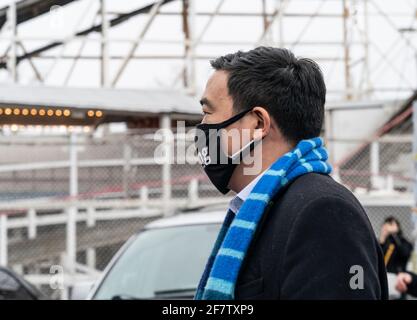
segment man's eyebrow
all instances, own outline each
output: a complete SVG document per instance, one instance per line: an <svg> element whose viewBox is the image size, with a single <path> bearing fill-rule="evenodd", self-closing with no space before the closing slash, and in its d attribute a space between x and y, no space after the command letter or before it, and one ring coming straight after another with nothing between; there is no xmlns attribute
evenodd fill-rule
<svg viewBox="0 0 417 320"><path fill-rule="evenodd" d="M213 108L213 106L211 102L205 97L203 97L200 101L201 106L204 106L205 105L211 109Z"/></svg>

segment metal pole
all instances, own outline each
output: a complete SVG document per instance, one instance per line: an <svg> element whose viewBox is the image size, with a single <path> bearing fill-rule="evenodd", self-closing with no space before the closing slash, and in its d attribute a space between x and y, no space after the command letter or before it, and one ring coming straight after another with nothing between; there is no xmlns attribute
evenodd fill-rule
<svg viewBox="0 0 417 320"><path fill-rule="evenodd" d="M347 3L348 0L343 0L342 5L343 3L343 32L344 54L345 77L345 88L346 92L345 97L347 100L351 100L352 98L351 73L350 75L350 49L349 40L348 21L350 14L349 7Z"/></svg>
<svg viewBox="0 0 417 320"><path fill-rule="evenodd" d="M191 46L190 43L190 39L189 32L190 32L188 16L189 4L189 0L183 0L182 3L182 15L183 31L185 40L184 43L185 56L186 56L183 72L182 77L183 75L183 84L185 88L189 88L188 69L188 59L189 51Z"/></svg>
<svg viewBox="0 0 417 320"><path fill-rule="evenodd" d="M171 119L170 115L166 114L162 116L160 126L163 130L163 134L164 154L165 159L162 168L162 182L163 196L162 194L163 199L164 215L170 215L173 213L169 205L171 197L171 169L172 147L173 139L171 129Z"/></svg>
<svg viewBox="0 0 417 320"><path fill-rule="evenodd" d="M70 195L72 199L75 199L78 194L78 169L77 140L77 135L75 132L71 132L70 137Z"/></svg>
<svg viewBox="0 0 417 320"><path fill-rule="evenodd" d="M145 213L147 209L146 204L149 198L149 191L147 186L144 186L140 188L140 199L143 204L142 206L141 204L140 212L144 214L146 214Z"/></svg>
<svg viewBox="0 0 417 320"><path fill-rule="evenodd" d="M9 28L11 32L11 41L9 54L8 61L8 67L10 71L11 75L11 78L13 82L17 82L18 80L17 69L17 40L16 38L17 34L16 11L16 5L14 1L11 1L9 6L8 15Z"/></svg>
<svg viewBox="0 0 417 320"><path fill-rule="evenodd" d="M198 179L194 178L190 180L188 187L188 201L190 205L191 206L197 203L198 199L198 186L199 184Z"/></svg>
<svg viewBox="0 0 417 320"><path fill-rule="evenodd" d="M95 212L95 208L93 206L89 206L87 209L87 227L89 227L90 228L95 226L96 225Z"/></svg>
<svg viewBox="0 0 417 320"><path fill-rule="evenodd" d="M195 6L193 0L183 0L183 8L182 12L183 18L183 29L185 40L185 65L183 77L184 81L183 80L184 86L188 90L190 94L193 94L195 90L195 68L194 61L195 63L194 52L195 45L194 42L195 18Z"/></svg>
<svg viewBox="0 0 417 320"><path fill-rule="evenodd" d="M264 45L265 45L265 37L269 34L272 27L275 26L275 23L278 18L280 19L282 18L278 16L284 11L286 5L287 5L289 0L276 0L276 7L270 19L267 23L266 28L264 28L260 38L256 41L255 46ZM280 29L279 32L280 37L278 45L282 47L283 42L283 38ZM281 29L281 26L278 28Z"/></svg>
<svg viewBox="0 0 417 320"><path fill-rule="evenodd" d="M132 150L130 144L127 142L124 143L123 152L124 163L123 168L123 187L124 197L127 198L129 197L129 186L131 170L131 166Z"/></svg>
<svg viewBox="0 0 417 320"><path fill-rule="evenodd" d="M7 266L8 262L8 246L7 225L7 215L3 213L3 214L0 215L0 266Z"/></svg>
<svg viewBox="0 0 417 320"><path fill-rule="evenodd" d="M118 82L130 60L134 55L137 49L142 42L146 34L153 22L159 11L160 6L165 1L161 0L153 4L151 9L149 12L149 17L144 26L137 40L134 42L127 55L124 59L111 84L114 88L116 86Z"/></svg>
<svg viewBox="0 0 417 320"><path fill-rule="evenodd" d="M335 149L335 145L336 141L334 140L333 119L334 114L332 109L327 109L325 112L325 131L324 135L325 143L329 151L329 161L333 166L335 162L335 153L334 155Z"/></svg>
<svg viewBox="0 0 417 320"><path fill-rule="evenodd" d="M376 140L371 143L370 150L370 164L371 180L371 184L372 188L376 188L378 187L379 175L379 142L380 141Z"/></svg>
<svg viewBox="0 0 417 320"><path fill-rule="evenodd" d="M78 194L78 170L77 141L77 135L74 131L70 135L70 196L74 199Z"/></svg>
<svg viewBox="0 0 417 320"><path fill-rule="evenodd" d="M66 282L64 279L66 278L61 278L64 280L62 284L65 286L64 289L65 290L60 290L60 299L63 300L69 300L70 296L70 292L69 291L67 287L66 289ZM60 257L60 261L61 265L65 265L67 263L67 259L66 254L61 254ZM64 277L64 274L60 275Z"/></svg>
<svg viewBox="0 0 417 320"><path fill-rule="evenodd" d="M29 239L33 239L36 238L37 234L36 215L36 210L32 208L28 210L28 218L29 222L28 227L28 237Z"/></svg>
<svg viewBox="0 0 417 320"><path fill-rule="evenodd" d="M189 51L187 55L188 72L189 86L189 94L195 94L196 87L195 82L195 47L194 42L196 26L196 17L195 0L188 0L189 2L188 18L189 22L189 42L191 46Z"/></svg>
<svg viewBox="0 0 417 320"><path fill-rule="evenodd" d="M371 81L370 77L369 58L369 15L368 0L364 0L363 2L364 6L364 27L365 57L364 63L365 83L365 97L369 98L369 96L371 92Z"/></svg>
<svg viewBox="0 0 417 320"><path fill-rule="evenodd" d="M197 45L201 44L204 36L211 25L214 19L219 13L225 1L226 0L220 0L220 1L212 14L209 15L209 18L204 27L198 36L193 36L192 42L189 43L192 47L192 55L194 67L195 67L195 60L199 58L195 54L195 49ZM175 77L173 81L171 86L174 87L182 77L183 79L183 83L185 89L189 86L186 82L185 76L187 73L186 68L187 70L187 64L185 63L179 75ZM184 11L185 3L183 3L183 11L181 12L183 21L183 29L186 40L188 38L185 26L186 24L188 29L188 21L189 20L185 21L185 16ZM189 49L185 45L185 53ZM194 12L194 16L197 16L198 14ZM146 42L150 42L148 39ZM227 43L230 44L230 42Z"/></svg>
<svg viewBox="0 0 417 320"><path fill-rule="evenodd" d="M280 5L278 15L279 34L279 45L282 49L284 46L284 33L283 29L284 25L283 23L284 13L283 15L286 6L288 1L290 0L282 0L281 2L280 0Z"/></svg>
<svg viewBox="0 0 417 320"><path fill-rule="evenodd" d="M413 122L413 151L412 156L413 154L414 170L414 176L415 178L414 183L414 187L413 191L414 195L414 207L411 214L412 217L411 217L414 228L413 232L415 244L414 242L414 248L417 248L417 209L416 211L417 205L417 101L414 101L412 106L413 108L412 118Z"/></svg>
<svg viewBox="0 0 417 320"><path fill-rule="evenodd" d="M67 264L68 272L72 274L76 273L75 272L76 258L76 225L77 207L73 205L68 208L67 213L67 233L66 242ZM75 132L70 133L69 157L70 159L70 193L71 201L75 201L78 194L78 183L77 150L77 137Z"/></svg>
<svg viewBox="0 0 417 320"><path fill-rule="evenodd" d="M109 22L106 16L106 4L107 0L100 0L101 12L101 87L108 87L109 85L108 71L109 67L109 59L108 40L108 36Z"/></svg>
<svg viewBox="0 0 417 320"><path fill-rule="evenodd" d="M92 269L96 269L96 252L95 248L88 248L86 251L86 263L88 267Z"/></svg>
<svg viewBox="0 0 417 320"><path fill-rule="evenodd" d="M268 30L268 18L267 11L266 0L262 0L262 19L263 31L265 34ZM265 36L267 39L267 41L271 41L270 35L271 37L271 32L270 32Z"/></svg>

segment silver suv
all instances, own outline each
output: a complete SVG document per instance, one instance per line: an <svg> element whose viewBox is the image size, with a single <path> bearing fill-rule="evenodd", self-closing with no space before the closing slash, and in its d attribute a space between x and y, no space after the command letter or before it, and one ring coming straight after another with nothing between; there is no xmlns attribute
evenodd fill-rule
<svg viewBox="0 0 417 320"><path fill-rule="evenodd" d="M168 218L159 219L145 226L144 230L131 237L114 257L105 270L101 279L90 292L89 299L192 299L205 265L225 216L224 208L210 211L210 209L197 213L184 213Z"/></svg>

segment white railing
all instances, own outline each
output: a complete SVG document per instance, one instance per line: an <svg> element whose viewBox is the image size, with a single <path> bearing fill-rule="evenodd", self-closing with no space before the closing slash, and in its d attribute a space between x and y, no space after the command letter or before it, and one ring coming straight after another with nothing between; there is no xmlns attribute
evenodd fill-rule
<svg viewBox="0 0 417 320"><path fill-rule="evenodd" d="M173 210L204 206L214 204L225 203L231 199L225 198L198 198L198 181L194 179L189 182L187 198L170 198L168 205L160 198L150 200L148 195L149 189L143 186L140 191L140 199L87 200L70 200L58 201L48 198L37 200L25 200L6 203L0 203L0 265L8 266L8 248L10 240L8 236L9 230L18 229L27 229L27 240L35 239L38 235L38 228L42 226L65 225L65 234L66 248L61 257L61 262L65 271L65 289L61 293L61 298L68 298L68 288L73 287L80 279L84 281L97 279L97 272L95 268L95 254L94 248L88 250L93 253L94 257L87 259L87 266L83 266L76 262L77 242L77 222L84 222L88 228L94 227L98 221L123 220L123 219L156 217L165 215L165 209L167 205ZM53 275L37 274L31 274L26 277L37 285L48 285ZM57 213L49 214L38 214L47 211L57 211ZM88 260L94 261L91 265Z"/></svg>
<svg viewBox="0 0 417 320"><path fill-rule="evenodd" d="M63 225L67 225L67 236L72 240L66 243L70 250L76 247L76 229L70 226L79 222L85 222L88 227L94 227L97 221L104 221L137 218L145 218L150 217L165 216L165 209L167 205L174 211L189 208L221 203L228 201L228 199L215 197L211 198L198 198L198 182L195 178L189 182L188 191L188 196L183 198L172 198L168 200L168 204L164 204L161 198L149 199L147 187L142 187L140 191L140 198L134 199L92 200L71 200L58 201L46 198L39 200L24 200L4 203L0 203L0 265L7 265L8 230L26 228L29 240L37 237L37 228L41 226ZM58 213L37 215L37 213L52 210L60 212ZM75 219L69 219L69 215L75 210Z"/></svg>

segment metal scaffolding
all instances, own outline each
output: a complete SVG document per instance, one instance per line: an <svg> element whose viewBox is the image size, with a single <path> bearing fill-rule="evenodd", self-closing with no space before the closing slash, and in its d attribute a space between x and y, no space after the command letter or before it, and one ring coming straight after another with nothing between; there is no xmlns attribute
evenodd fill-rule
<svg viewBox="0 0 417 320"><path fill-rule="evenodd" d="M219 0L205 7L200 0L163 0L141 5L142 1L131 1L138 7L126 12L116 12L108 7L115 2L111 0L85 0L71 1L55 0L35 1L23 0L0 9L0 41L4 44L0 48L0 76L10 82L20 83L21 65L26 64L31 69L33 82L45 83L53 70L61 62L70 60L70 66L60 73L60 85L68 85L80 61L100 62L100 78L91 86L112 87L125 86L119 82L126 76L127 65L131 68L132 61L156 61L162 65L166 62L175 64L175 71L170 85L177 89L184 89L194 95L203 84L198 81L198 75L205 68L198 62L214 58L229 48L246 50L257 45L266 45L286 47L316 60L323 65L329 88L328 93L333 100L351 100L372 99L380 93L407 94L415 89L416 75L413 58L403 68L399 67L392 50L386 50L381 42L370 37L370 23L377 18L380 24L391 29L396 36L390 48L401 49L415 55L416 47L411 36L414 26L415 15L417 4L412 1L400 0L409 11L400 13L388 12L379 0L312 0L308 2L301 0L256 0L257 9L242 11L244 1ZM43 15L53 14L53 10L63 10L84 3L97 12L87 28L80 28L64 38L48 36L47 29L42 37L22 36L19 31L22 25L32 23L33 18ZM236 21L230 28L242 29L248 19L257 21L257 37L243 41L227 35L228 23L225 18ZM316 39L309 33L314 24L327 25L325 21L332 21L339 35L334 39ZM173 25L167 22L169 18L175 18L183 33L180 38L155 38L150 35L152 28L159 28L161 35ZM128 23L135 18L141 27L137 35L128 37L112 36L112 30ZM209 34L212 28L225 30L217 39L212 40ZM386 74L393 80L389 85L379 85L377 81ZM100 49L93 54L85 48L91 43L100 45ZM411 25L398 25L398 18L405 20L411 19ZM79 47L77 52L64 49L75 44ZM83 26L84 12L80 12L78 25ZM152 77L150 73L139 70L144 77ZM165 50L169 46L175 46L176 50ZM124 50L111 50L120 45ZM336 73L337 81L331 81ZM295 21L297 28L293 27ZM336 86L333 82L341 84ZM49 64L46 68L45 61Z"/></svg>
<svg viewBox="0 0 417 320"><path fill-rule="evenodd" d="M20 0L0 9L0 126L15 126L68 126L67 137L54 136L42 141L39 136L4 136L0 141L7 161L0 159L1 184L4 195L0 205L0 264L36 271L30 275L37 285L49 284L50 276L41 271L42 261L59 262L71 276L65 286L72 287L82 275L95 278L98 266L106 261L107 255L97 253L100 248L113 246L123 242L146 223L157 217L174 214L178 208L191 208L218 202L219 196L205 176L201 176L198 163L184 167L169 162L179 148L194 142L185 132L170 133L175 130L175 121L182 120L185 126L193 126L201 120L196 96L203 87L210 67L208 60L229 52L247 50L260 45L290 48L296 55L315 59L322 67L328 89L328 100L344 100L326 106L326 136L331 155L350 144L358 144L343 164L334 166L341 181L363 191L359 198L372 214L371 220L378 229L382 214L391 213L393 206L401 207L399 211L405 222L414 203L410 193L407 163L401 161L410 155L411 133L407 131L398 136L381 136L388 132L387 125L375 136L346 141L334 134L340 123L337 113L347 109L366 111L385 108L385 103L376 100L390 93L392 101L415 90L417 81L416 48L412 36L417 15L417 0L396 0L407 8L406 12L389 11L384 5L385 0L139 0L124 1L108 0ZM95 137L91 134L99 125L122 122L135 134ZM66 11L73 13L64 36L55 34L52 26L41 20ZM401 109L388 123L390 129L411 114ZM77 88L76 74L86 78L93 76L87 88ZM158 141L151 141L148 133L163 128ZM375 19L384 36L374 38ZM413 59L397 59L398 52L407 52ZM153 81L159 90L151 91L148 86ZM392 32L390 41L384 37L388 29ZM89 131L76 131L73 127L83 127ZM67 298L67 291L62 291L63 298ZM165 76L163 84L157 82ZM160 147L161 154L154 153Z"/></svg>

